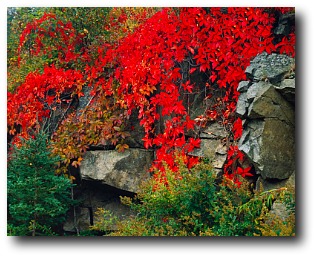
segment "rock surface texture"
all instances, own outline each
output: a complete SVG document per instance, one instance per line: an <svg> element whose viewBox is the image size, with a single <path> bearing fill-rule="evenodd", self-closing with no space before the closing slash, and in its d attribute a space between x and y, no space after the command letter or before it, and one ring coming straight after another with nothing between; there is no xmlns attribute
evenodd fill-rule
<svg viewBox="0 0 316 257"><path fill-rule="evenodd" d="M199 149L195 149L191 154L193 156L213 158L210 160L216 172L221 172L227 157L227 151L225 143L223 143L223 139L228 138L228 132L224 128L224 127L220 125L216 122L214 122L203 129L200 134L201 144Z"/></svg>
<svg viewBox="0 0 316 257"><path fill-rule="evenodd" d="M153 151L138 149L129 149L121 153L114 150L102 151L91 151L86 153L85 158L80 167L81 175L82 179L87 180L93 180L124 190L132 192L137 192L142 181L150 177L149 169L154 157Z"/></svg>
<svg viewBox="0 0 316 257"><path fill-rule="evenodd" d="M261 184L265 185L272 182L279 183L283 180L287 180L291 175L295 173L295 72L295 60L285 55L272 54L262 53L255 58L246 70L246 74L249 81L241 81L237 90L241 93L238 101L236 111L243 121L243 133L239 143L239 149L245 153L254 166L261 182Z"/></svg>

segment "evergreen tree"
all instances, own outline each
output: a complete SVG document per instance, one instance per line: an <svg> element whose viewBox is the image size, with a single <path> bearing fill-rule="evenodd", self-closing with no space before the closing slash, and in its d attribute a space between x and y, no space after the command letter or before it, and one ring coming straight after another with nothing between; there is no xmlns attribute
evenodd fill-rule
<svg viewBox="0 0 316 257"><path fill-rule="evenodd" d="M71 195L71 190L72 185L69 179L63 176L56 176L54 170L59 159L58 157L52 156L47 141L47 136L40 132L35 139L25 140L20 148L15 147L9 157L8 166L7 194L8 200L8 235L14 235L18 236L27 235L56 235L52 228L64 221L66 212L72 204Z"/></svg>

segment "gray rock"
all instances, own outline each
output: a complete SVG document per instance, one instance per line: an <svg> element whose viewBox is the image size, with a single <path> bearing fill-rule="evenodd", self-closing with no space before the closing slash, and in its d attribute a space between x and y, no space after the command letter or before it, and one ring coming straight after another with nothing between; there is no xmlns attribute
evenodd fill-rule
<svg viewBox="0 0 316 257"><path fill-rule="evenodd" d="M274 28L274 33L277 35L288 35L290 31L290 29L291 23L295 23L295 13L285 13L287 14L282 14L279 19L278 23L275 29Z"/></svg>
<svg viewBox="0 0 316 257"><path fill-rule="evenodd" d="M245 93L241 93L239 96L238 101L236 107L236 113L239 117L244 118L248 111L249 102L248 104L247 98L247 94Z"/></svg>
<svg viewBox="0 0 316 257"><path fill-rule="evenodd" d="M293 173L288 179L280 180L264 180L260 175L258 178L256 182L256 190L259 190L268 191L272 189L276 189L284 187L290 189L294 189L295 187L295 173Z"/></svg>
<svg viewBox="0 0 316 257"><path fill-rule="evenodd" d="M295 60L287 55L274 54L268 55L265 51L263 53L257 56L251 61L251 65L246 68L246 74L249 79L255 82L268 80L270 83L275 84L279 83L282 80L287 77L290 77L295 66Z"/></svg>
<svg viewBox="0 0 316 257"><path fill-rule="evenodd" d="M225 146L223 146L220 139L207 139L203 138L205 139L201 139L201 144L199 149L195 149L192 153L189 154L192 156L205 157L210 159L213 166L218 169L222 169L227 157Z"/></svg>
<svg viewBox="0 0 316 257"><path fill-rule="evenodd" d="M295 148L294 135L295 131L293 127L278 119L271 118L267 118L263 121L255 120L248 123L240 140L239 145L239 149L244 152L253 163L258 173L260 173L263 179L286 179L290 177L290 175L294 173L295 169Z"/></svg>
<svg viewBox="0 0 316 257"><path fill-rule="evenodd" d="M279 24L275 30L274 29L274 33L277 35L280 35L285 34L286 28L287 27L283 24Z"/></svg>
<svg viewBox="0 0 316 257"><path fill-rule="evenodd" d="M250 122L249 122L243 131L242 136L239 141L239 149L246 154L249 159L254 163L257 171L261 171L264 167L260 166L261 165L260 160L260 151L262 143L262 138L261 136L263 132L265 122L262 120L254 120Z"/></svg>
<svg viewBox="0 0 316 257"><path fill-rule="evenodd" d="M289 102L293 104L295 104L295 78L291 79L285 79L279 84L281 85L274 85L274 86L278 92L279 91L284 98Z"/></svg>
<svg viewBox="0 0 316 257"><path fill-rule="evenodd" d="M90 225L91 225L90 212L89 208L85 207L76 207L76 219L74 219L74 214L73 210L69 213L67 218L64 224L63 225L63 230L67 232L71 232L74 233L82 231L88 230Z"/></svg>
<svg viewBox="0 0 316 257"><path fill-rule="evenodd" d="M225 145L223 145L222 140L228 136L227 132L224 127L215 122L207 126L200 134L201 144L199 149L195 149L190 155L194 156L203 157L209 158L216 171L220 172L226 160L227 156L227 150Z"/></svg>
<svg viewBox="0 0 316 257"><path fill-rule="evenodd" d="M82 92L84 93L84 96L81 96L79 99L79 101L77 109L77 115L80 115L83 110L88 106L90 102L93 97L90 94L92 87L90 87L86 85L85 84L82 88Z"/></svg>
<svg viewBox="0 0 316 257"><path fill-rule="evenodd" d="M265 127L262 136L262 142L261 155L261 162L264 168L261 172L262 178L267 178L286 179L290 177L290 175L294 173L295 169L295 144L294 139L295 131L293 127L277 119L265 119Z"/></svg>
<svg viewBox="0 0 316 257"><path fill-rule="evenodd" d="M219 124L218 122L214 122L207 126L200 134L200 138L215 139L222 139L227 137L227 132L224 127Z"/></svg>
<svg viewBox="0 0 316 257"><path fill-rule="evenodd" d="M269 88L271 84L267 83L263 81L258 81L260 82L254 83L251 85L246 93L248 102L251 103L254 98L261 95L264 92Z"/></svg>
<svg viewBox="0 0 316 257"><path fill-rule="evenodd" d="M246 92L251 84L251 82L249 81L241 81L238 86L237 91L241 93Z"/></svg>
<svg viewBox="0 0 316 257"><path fill-rule="evenodd" d="M123 220L135 215L137 214L127 206L123 205L120 200L120 196L124 196L133 197L134 194L122 190L116 189L107 185L102 184L95 181L84 181L80 186L80 191L76 193L77 200L80 202L80 206L76 207L76 220L74 217L74 213L73 209L67 216L67 219L63 226L64 231L75 233L78 229L80 233L89 229L91 225L95 224L101 217L96 213L100 208L110 212L114 216L118 218L119 220ZM112 226L108 229L115 230L115 224L111 224Z"/></svg>
<svg viewBox="0 0 316 257"><path fill-rule="evenodd" d="M144 143L142 139L144 138L145 134L144 128L140 125L140 122L138 118L138 113L134 110L131 115L128 122L129 124L129 128L128 133L129 131L130 136L126 137L127 138L123 141L132 148L144 148Z"/></svg>
<svg viewBox="0 0 316 257"><path fill-rule="evenodd" d="M236 109L237 114L243 119L243 132L238 145L240 150L245 153L250 163L255 167L256 173L260 175L261 184L268 188L277 181L286 180L295 172L295 110L293 102L295 101L295 79L289 79L296 76L293 72L295 65L294 59L284 55L262 53L256 57L246 69L247 76L251 80L247 90L242 89L243 84L240 85L242 92L239 97Z"/></svg>
<svg viewBox="0 0 316 257"><path fill-rule="evenodd" d="M153 161L154 155L153 151L141 149L129 149L121 153L113 150L105 151L93 151L87 152L81 164L80 171L82 179L87 180L96 180L108 185L131 192L137 192L142 181L151 177L148 171Z"/></svg>
<svg viewBox="0 0 316 257"><path fill-rule="evenodd" d="M221 155L226 155L227 151L227 146L222 144L222 143L218 145L215 150L215 153Z"/></svg>
<svg viewBox="0 0 316 257"><path fill-rule="evenodd" d="M284 221L289 217L290 213L290 212L287 208L285 204L278 200L276 200L272 205L272 207L270 213L278 217L283 221Z"/></svg>
<svg viewBox="0 0 316 257"><path fill-rule="evenodd" d="M279 119L286 122L294 125L295 123L294 111L292 106L279 94L271 84L264 83L262 87L258 88L258 91L255 92L255 97L253 101L248 108L248 119L263 118L274 118Z"/></svg>
<svg viewBox="0 0 316 257"><path fill-rule="evenodd" d="M191 154L191 155L201 157L211 157L215 156L216 151L217 147L221 144L220 140L214 139L201 139L201 141L200 148L196 148Z"/></svg>
<svg viewBox="0 0 316 257"><path fill-rule="evenodd" d="M215 169L222 170L222 169L224 166L224 164L227 158L227 155L216 155L214 160L212 160L212 164Z"/></svg>

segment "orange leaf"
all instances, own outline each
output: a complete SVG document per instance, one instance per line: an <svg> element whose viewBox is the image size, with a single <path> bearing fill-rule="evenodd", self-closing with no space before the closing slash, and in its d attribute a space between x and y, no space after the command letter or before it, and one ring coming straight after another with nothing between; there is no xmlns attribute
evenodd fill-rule
<svg viewBox="0 0 316 257"><path fill-rule="evenodd" d="M72 167L73 166L77 168L78 166L78 162L77 161L73 161L72 163Z"/></svg>

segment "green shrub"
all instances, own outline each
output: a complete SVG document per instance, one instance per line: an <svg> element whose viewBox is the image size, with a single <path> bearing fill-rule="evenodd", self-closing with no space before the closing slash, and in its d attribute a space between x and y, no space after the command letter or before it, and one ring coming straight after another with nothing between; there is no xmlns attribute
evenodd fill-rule
<svg viewBox="0 0 316 257"><path fill-rule="evenodd" d="M59 158L52 156L47 144L47 137L41 133L36 136L36 139L24 140L23 145L19 148L14 148L12 153L9 155L7 181L8 212L8 235L20 236L27 235L55 235L53 227L63 222L66 213L72 202L70 189L72 186L70 180L62 176L56 176L54 170Z"/></svg>
<svg viewBox="0 0 316 257"><path fill-rule="evenodd" d="M96 232L102 232L103 234L107 234L111 232L115 227L119 220L115 215L108 210L106 210L102 208L98 208L94 216L94 223L91 227L90 225L90 230Z"/></svg>
<svg viewBox="0 0 316 257"><path fill-rule="evenodd" d="M267 225L266 220L270 216L269 211L275 199L283 199L285 194L290 195L286 188L272 190L265 192L258 192L251 190L250 186L246 181L239 187L229 180L224 180L218 184L212 168L209 164L201 163L191 170L187 169L181 160L178 160L179 168L179 172L175 173L166 168L166 173L164 178L159 173L155 174L155 179L152 179L143 185L141 192L137 195L135 199L127 198L122 198L122 202L128 205L139 214L134 218L117 223L117 231L109 234L111 236L242 236L265 235L270 234L266 231ZM293 218L287 226L294 228ZM283 230L279 226L273 230ZM286 231L285 235L294 235ZM103 217L107 220L108 213ZM112 215L110 220L114 221ZM104 224L108 224L105 220Z"/></svg>

